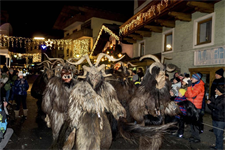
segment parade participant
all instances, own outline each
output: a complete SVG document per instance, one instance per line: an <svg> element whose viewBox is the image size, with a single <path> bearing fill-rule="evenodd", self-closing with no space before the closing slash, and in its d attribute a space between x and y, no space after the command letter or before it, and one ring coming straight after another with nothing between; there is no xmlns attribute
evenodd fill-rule
<svg viewBox="0 0 225 150"><path fill-rule="evenodd" d="M8 77L6 73L2 72L2 69L0 69L0 83L1 93L1 97L5 97L6 93L5 89L4 88L5 83L8 81Z"/></svg>
<svg viewBox="0 0 225 150"><path fill-rule="evenodd" d="M188 85L187 90L185 94L186 99L192 102L198 110L198 112L199 114L202 108L202 103L204 95L205 90L204 86L204 82L201 79L201 74L198 73L194 74L193 73L191 80L188 80ZM199 129L199 125L195 125L194 123L192 124L191 125L191 137L189 139L190 142L194 142L196 143L200 142Z"/></svg>
<svg viewBox="0 0 225 150"><path fill-rule="evenodd" d="M214 145L210 147L219 150L223 150L223 137L225 126L225 91L225 86L223 85L218 85L215 90L216 95L219 95L215 98L212 96L210 100L207 101L208 106L209 108L212 112L213 127L216 127L212 129L216 137L216 140L215 145Z"/></svg>
<svg viewBox="0 0 225 150"><path fill-rule="evenodd" d="M67 118L67 114L66 114L68 109L69 99L70 93L71 91L78 81L77 80L73 78L73 74L69 64L64 62L64 60L61 60L62 69L57 72L57 74L48 81L45 89L43 93L43 97L41 106L43 111L46 115L45 121L47 122L47 127L51 127L53 136L53 142L51 146L53 148L59 147L57 142L60 130L63 124ZM57 58L49 58L47 59L54 60L59 59ZM57 75L59 74L60 76Z"/></svg>
<svg viewBox="0 0 225 150"><path fill-rule="evenodd" d="M23 118L26 119L27 119L27 112L28 112L26 99L27 97L27 91L29 88L29 86L27 80L23 77L23 73L21 70L18 74L18 78L14 83L13 90L15 98L17 104L16 109L14 112L15 112L15 118L18 118L19 117L20 105L22 101L23 109Z"/></svg>

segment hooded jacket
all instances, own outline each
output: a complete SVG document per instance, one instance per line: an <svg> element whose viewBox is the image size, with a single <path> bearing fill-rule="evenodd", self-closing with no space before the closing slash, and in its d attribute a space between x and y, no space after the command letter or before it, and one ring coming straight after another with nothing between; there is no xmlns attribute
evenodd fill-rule
<svg viewBox="0 0 225 150"><path fill-rule="evenodd" d="M202 104L205 91L204 84L204 83L201 79L200 82L195 84L193 85L195 86L192 86L188 87L186 93L185 92L185 97L194 104L197 109L202 109Z"/></svg>
<svg viewBox="0 0 225 150"><path fill-rule="evenodd" d="M29 86L27 80L26 81L23 77L22 79L18 78L15 82L14 85L13 89L14 87L13 94L18 95L27 95L27 91L29 88Z"/></svg>

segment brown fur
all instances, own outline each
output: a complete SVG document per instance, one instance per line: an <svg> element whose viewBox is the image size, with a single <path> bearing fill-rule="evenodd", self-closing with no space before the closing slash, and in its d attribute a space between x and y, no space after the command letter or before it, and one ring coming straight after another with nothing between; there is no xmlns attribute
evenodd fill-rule
<svg viewBox="0 0 225 150"><path fill-rule="evenodd" d="M111 144L112 138L110 126L108 120L106 116L105 111L112 113L117 120L120 116L125 117L126 113L124 109L119 102L115 91L113 87L107 82L103 82L96 93L88 82L84 81L79 82L81 83L76 84L70 95L70 99L68 111L69 121L70 119L71 127L77 128L76 139L76 149L101 149L100 148L108 149Z"/></svg>
<svg viewBox="0 0 225 150"><path fill-rule="evenodd" d="M56 142L60 129L64 122L67 117L66 113L65 113L68 108L69 98L69 94L76 81L74 80L71 81L71 88L64 85L63 80L62 82L61 78L55 77L53 77L48 83L45 90L43 95L42 108L44 112L48 115L50 121L51 129L52 127L53 139L53 143ZM49 124L49 122L46 123Z"/></svg>

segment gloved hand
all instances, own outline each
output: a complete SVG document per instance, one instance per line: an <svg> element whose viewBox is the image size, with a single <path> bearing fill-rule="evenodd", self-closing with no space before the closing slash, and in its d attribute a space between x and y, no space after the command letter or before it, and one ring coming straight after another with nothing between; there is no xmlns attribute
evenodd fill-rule
<svg viewBox="0 0 225 150"><path fill-rule="evenodd" d="M192 84L192 81L190 80L188 80L188 86L189 88Z"/></svg>

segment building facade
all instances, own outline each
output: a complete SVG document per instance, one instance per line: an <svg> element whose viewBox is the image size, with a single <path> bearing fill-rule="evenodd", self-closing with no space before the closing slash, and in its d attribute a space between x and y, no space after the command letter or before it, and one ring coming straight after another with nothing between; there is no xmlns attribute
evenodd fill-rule
<svg viewBox="0 0 225 150"><path fill-rule="evenodd" d="M135 15L120 27L122 38L133 43L133 57L139 57L143 55L150 54L156 55L161 54L160 58L167 57L173 58L163 61L167 64L172 64L176 65L180 73L188 73L192 74L198 72L202 72L204 82L208 85L207 92L209 92L209 87L215 77L215 71L220 68L224 68L225 60L225 13L224 15L225 7L225 1L215 1L212 3L206 3L202 1L176 1L164 0L156 2L156 1L144 1L140 6L136 0L134 4L136 12L134 11ZM145 33L152 33L148 36L142 35ZM171 73L169 78L173 78L173 73ZM136 21L133 28L132 21ZM134 37L139 37L139 39L135 39ZM137 34L142 32L142 34Z"/></svg>
<svg viewBox="0 0 225 150"><path fill-rule="evenodd" d="M63 54L62 51L58 51L58 54L61 53L60 55L64 55L64 59L66 59L72 57L76 57L78 58L85 54L92 54L93 46L97 39L100 32L101 28L104 23L111 24L122 25L124 21L128 18L118 13L109 12L93 8L69 6L64 6L64 7L61 12L57 19L53 28L55 29L59 29L64 31L64 38L62 39L69 39L79 41L75 43L70 47L66 48L64 48ZM85 47L87 49L82 49Z"/></svg>

